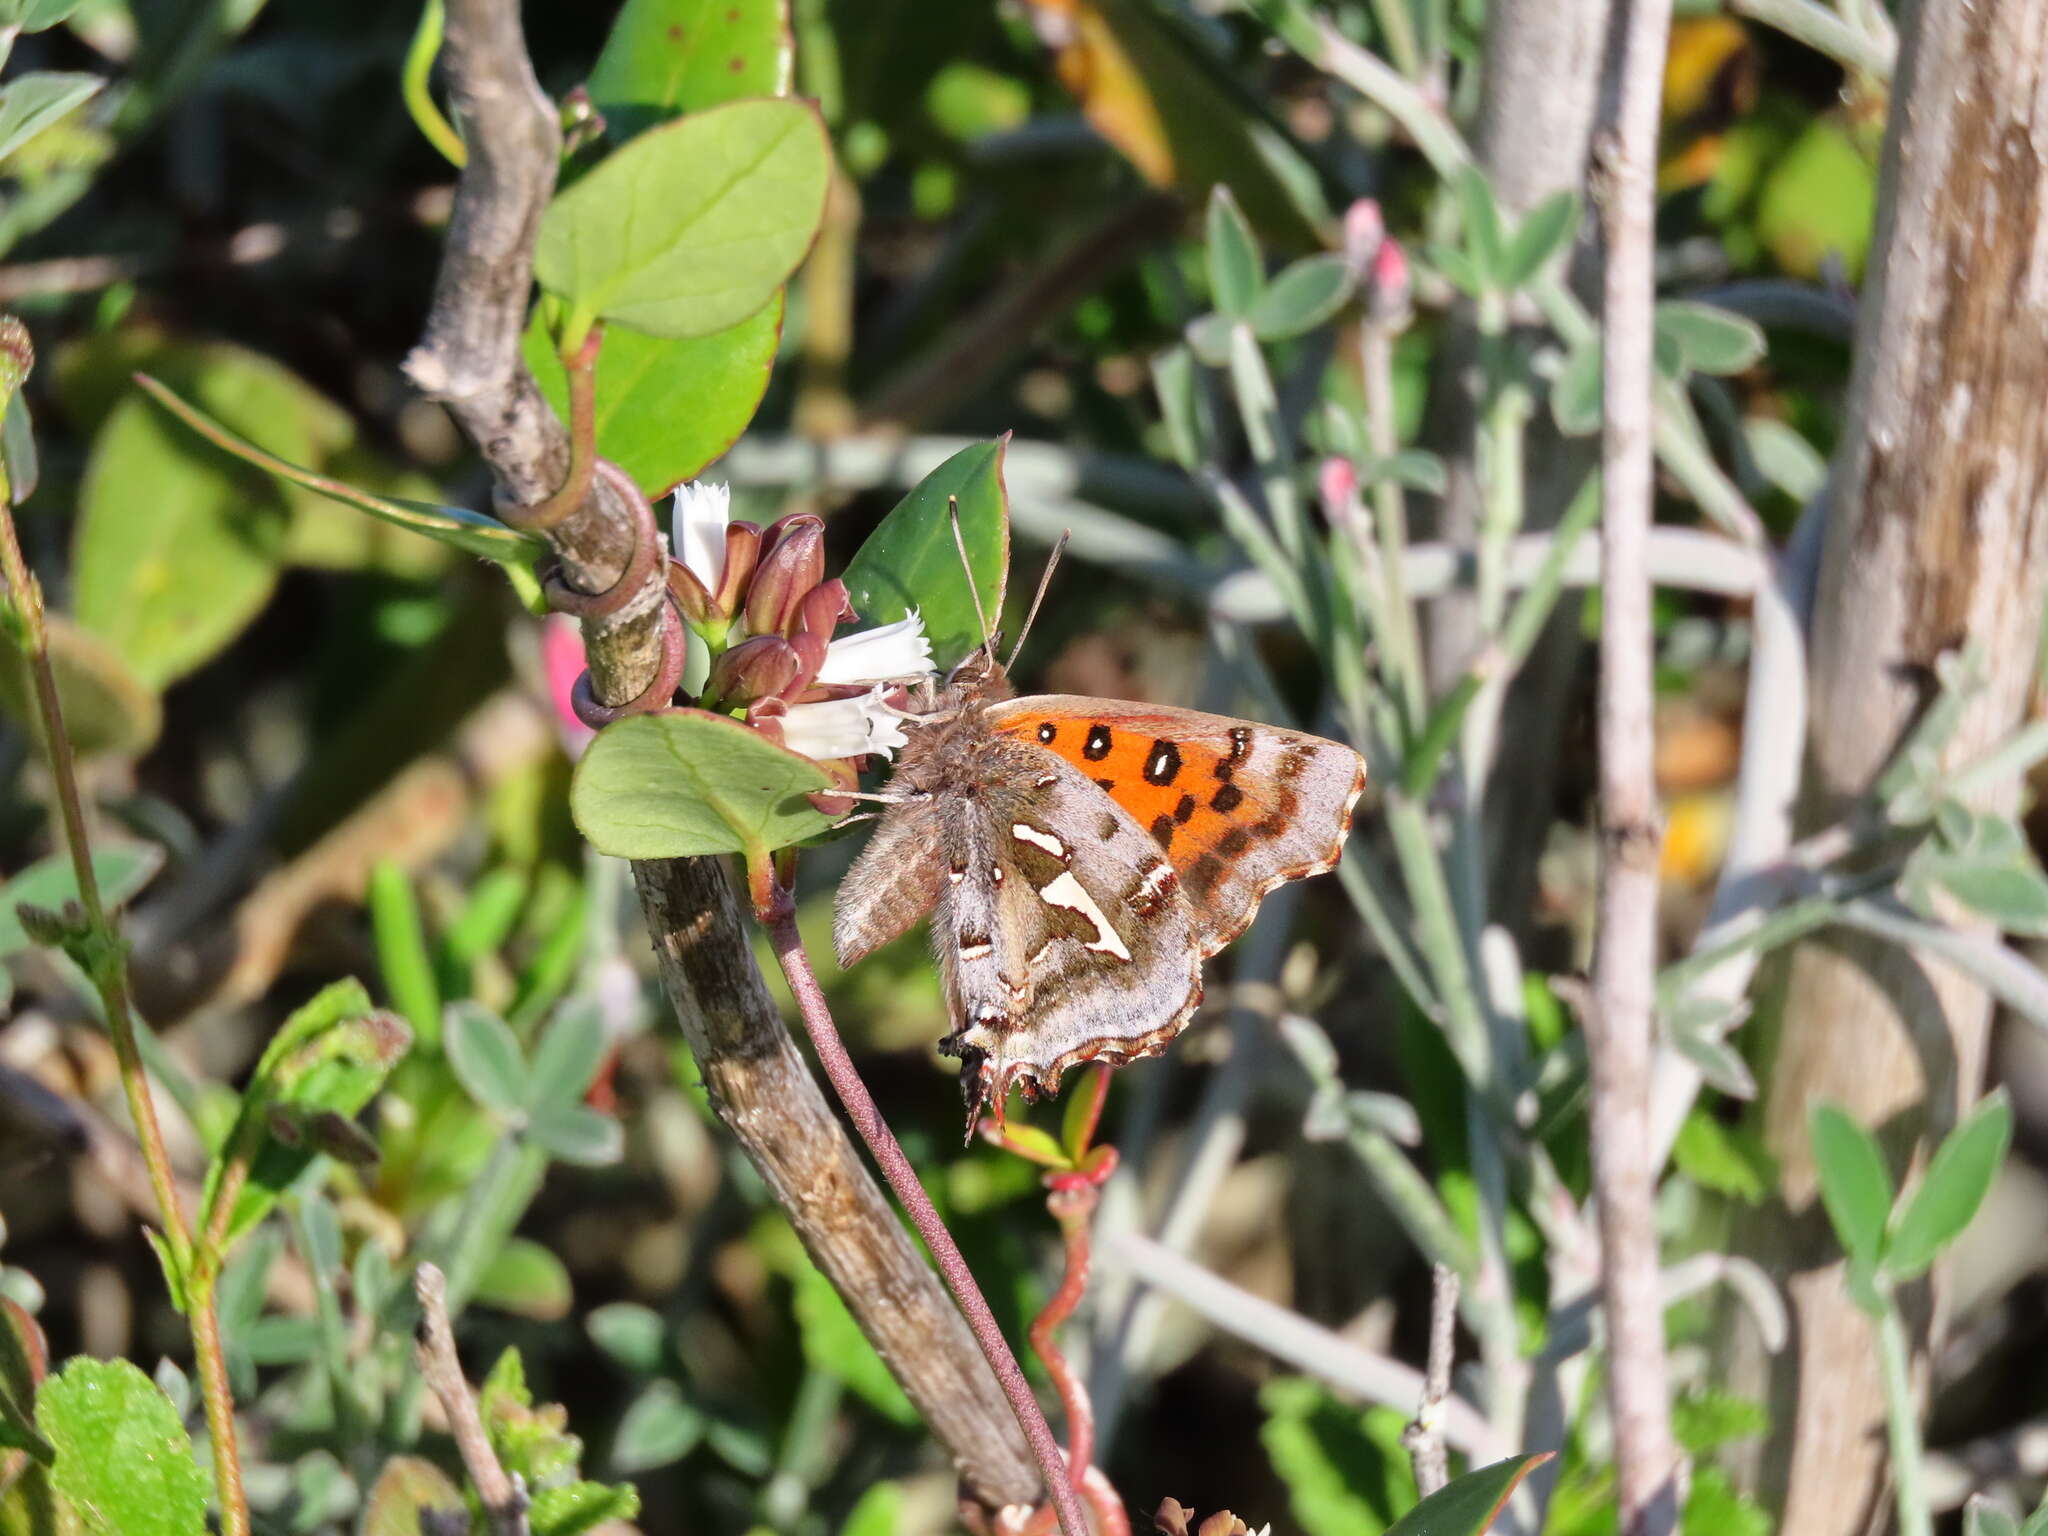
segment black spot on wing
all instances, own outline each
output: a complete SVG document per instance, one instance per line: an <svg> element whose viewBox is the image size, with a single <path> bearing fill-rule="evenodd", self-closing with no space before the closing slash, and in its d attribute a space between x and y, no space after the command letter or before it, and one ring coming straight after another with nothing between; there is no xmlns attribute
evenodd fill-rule
<svg viewBox="0 0 2048 1536"><path fill-rule="evenodd" d="M1148 752L1143 770L1143 777L1149 783L1161 786L1169 785L1175 781L1182 766L1181 754L1174 743L1165 739L1156 739Z"/></svg>
<svg viewBox="0 0 2048 1536"><path fill-rule="evenodd" d="M1103 724L1097 723L1090 726L1083 748L1083 757L1091 761L1098 761L1108 756L1113 744L1113 737L1109 728Z"/></svg>
<svg viewBox="0 0 2048 1536"><path fill-rule="evenodd" d="M1251 834L1241 827L1232 827L1217 843L1215 853L1225 858L1236 857L1251 843Z"/></svg>
<svg viewBox="0 0 2048 1536"><path fill-rule="evenodd" d="M1040 723L1037 730L1037 740L1044 745L1051 745L1057 737L1057 728L1051 721Z"/></svg>
<svg viewBox="0 0 2048 1536"><path fill-rule="evenodd" d="M1112 778L1098 778L1093 781L1100 788L1106 791L1113 791L1117 785L1117 781Z"/></svg>
<svg viewBox="0 0 2048 1536"><path fill-rule="evenodd" d="M1175 830L1175 823L1169 815L1161 814L1152 821L1149 830L1162 849L1170 848Z"/></svg>
<svg viewBox="0 0 2048 1536"><path fill-rule="evenodd" d="M1179 824L1185 824L1193 815L1197 807L1197 803L1192 795L1184 794L1178 803L1173 814L1174 821Z"/></svg>
<svg viewBox="0 0 2048 1536"><path fill-rule="evenodd" d="M1105 841L1113 840L1120 829L1120 823L1113 814L1103 813L1098 829L1098 836ZM1103 787L1107 788L1109 784L1105 782Z"/></svg>
<svg viewBox="0 0 2048 1536"><path fill-rule="evenodd" d="M1233 783L1225 782L1216 790L1209 803L1212 809L1224 814L1232 813L1244 800L1244 795Z"/></svg>

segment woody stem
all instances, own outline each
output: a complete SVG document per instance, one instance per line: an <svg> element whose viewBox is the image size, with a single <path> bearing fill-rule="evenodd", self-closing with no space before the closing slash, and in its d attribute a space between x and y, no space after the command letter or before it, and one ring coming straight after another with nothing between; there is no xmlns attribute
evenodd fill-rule
<svg viewBox="0 0 2048 1536"><path fill-rule="evenodd" d="M1090 1529L1052 1432L1014 1355L964 1259L925 1192L901 1146L881 1116L841 1040L798 933L793 902L779 889L771 902L756 906L819 1060L845 1110L925 1244L1004 1393L1033 1452L1065 1536L1089 1536Z"/></svg>

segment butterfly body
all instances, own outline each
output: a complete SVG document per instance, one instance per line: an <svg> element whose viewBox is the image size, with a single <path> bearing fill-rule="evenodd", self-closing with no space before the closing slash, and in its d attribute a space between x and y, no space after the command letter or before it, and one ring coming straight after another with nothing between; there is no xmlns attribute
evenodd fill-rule
<svg viewBox="0 0 2048 1536"><path fill-rule="evenodd" d="M912 721L888 790L893 802L839 890L834 935L841 964L849 965L933 913L932 932L954 1028L940 1048L961 1057L970 1102L1002 1104L1011 1086L1055 1092L1065 1069L1092 1060L1118 1065L1160 1052L1185 1026L1202 999L1202 961L1242 933L1270 888L1333 867L1366 775L1358 754L1337 742L1191 711L1071 695L1012 696L1000 669L984 663L980 675L930 691Z"/></svg>

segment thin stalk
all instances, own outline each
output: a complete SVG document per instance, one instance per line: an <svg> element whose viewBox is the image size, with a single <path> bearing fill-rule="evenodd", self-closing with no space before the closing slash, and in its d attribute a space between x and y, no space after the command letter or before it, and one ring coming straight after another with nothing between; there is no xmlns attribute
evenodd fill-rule
<svg viewBox="0 0 2048 1536"><path fill-rule="evenodd" d="M467 165L467 149L458 131L453 127L432 98L429 79L445 32L445 0L424 0L419 21L405 57L401 79L402 98L418 129L449 163L459 169Z"/></svg>
<svg viewBox="0 0 2048 1536"><path fill-rule="evenodd" d="M583 506L591 491L597 457L595 441L595 369L603 337L602 327L590 323L578 332L564 332L561 360L566 372L570 412L570 461L561 484L554 493L533 507L506 512L506 520L525 531L542 532L556 527Z"/></svg>
<svg viewBox="0 0 2048 1536"><path fill-rule="evenodd" d="M1372 0L1372 11L1394 66L1402 75L1412 80L1422 78L1424 63L1409 0Z"/></svg>
<svg viewBox="0 0 2048 1536"><path fill-rule="evenodd" d="M1095 1457L1094 1413L1084 1384L1059 1347L1058 1333L1079 1305L1085 1293L1090 1270L1092 1218L1098 1199L1098 1187L1091 1182L1056 1186L1046 1201L1059 1226L1063 1237L1064 1270L1060 1286L1028 1328L1029 1342L1044 1366L1062 1402L1068 1429L1067 1464L1078 1492Z"/></svg>
<svg viewBox="0 0 2048 1536"><path fill-rule="evenodd" d="M1051 1429L967 1264L931 1202L895 1136L881 1116L841 1040L798 933L793 903L783 893L763 918L771 944L822 1066L848 1115L932 1255L933 1260L1003 1390L1032 1449L1066 1536L1090 1536L1090 1530Z"/></svg>
<svg viewBox="0 0 2048 1536"><path fill-rule="evenodd" d="M125 950L108 919L95 875L74 759L50 658L41 589L29 572L22 553L9 497L0 496L0 569L21 622L48 758L80 899L97 953L87 968L101 998L125 1096L164 1227L165 1238L181 1280L192 1278L192 1241L148 1083L129 1000ZM211 1279L188 1287L191 1330L202 1386L224 1536L249 1536L249 1514L243 1490L230 1390Z"/></svg>
<svg viewBox="0 0 2048 1536"><path fill-rule="evenodd" d="M1386 670L1393 674L1404 708L1407 731L1419 729L1427 713L1428 701L1415 611L1406 591L1404 574L1409 538L1404 489L1390 476L1382 476L1374 488L1374 518L1384 584L1382 644ZM1393 330L1369 317L1361 325L1360 356L1370 450L1383 463L1399 450L1393 387Z"/></svg>
<svg viewBox="0 0 2048 1536"><path fill-rule="evenodd" d="M1923 1454L1910 1375L1910 1349L1896 1301L1888 1296L1877 1324L1889 1433L1895 1497L1900 1536L1931 1536L1932 1528L1924 1483Z"/></svg>
<svg viewBox="0 0 2048 1536"><path fill-rule="evenodd" d="M1292 465L1283 445L1277 392L1257 340L1249 324L1241 322L1231 328L1229 371L1234 395L1249 446L1260 473L1262 489L1283 550L1298 568L1307 557L1307 531L1300 493L1293 480Z"/></svg>

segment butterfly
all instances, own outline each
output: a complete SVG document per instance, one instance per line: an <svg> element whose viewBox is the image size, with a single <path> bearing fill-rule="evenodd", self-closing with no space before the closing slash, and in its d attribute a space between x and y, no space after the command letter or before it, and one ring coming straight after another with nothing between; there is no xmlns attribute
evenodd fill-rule
<svg viewBox="0 0 2048 1536"><path fill-rule="evenodd" d="M1352 747L1301 732L1179 708L1066 694L1015 695L988 639L942 683L922 683L904 722L905 737L874 836L838 888L833 939L840 964L847 967L935 912L931 932L954 1028L939 1049L960 1058L971 1131L988 1104L1000 1115L1013 1085L1032 1097L1057 1091L1063 1072L1087 1061L1119 1066L1161 1052L1185 1027L1203 998L1202 964L1246 930L1265 894L1285 882L1334 868L1367 776L1364 761Z"/></svg>

